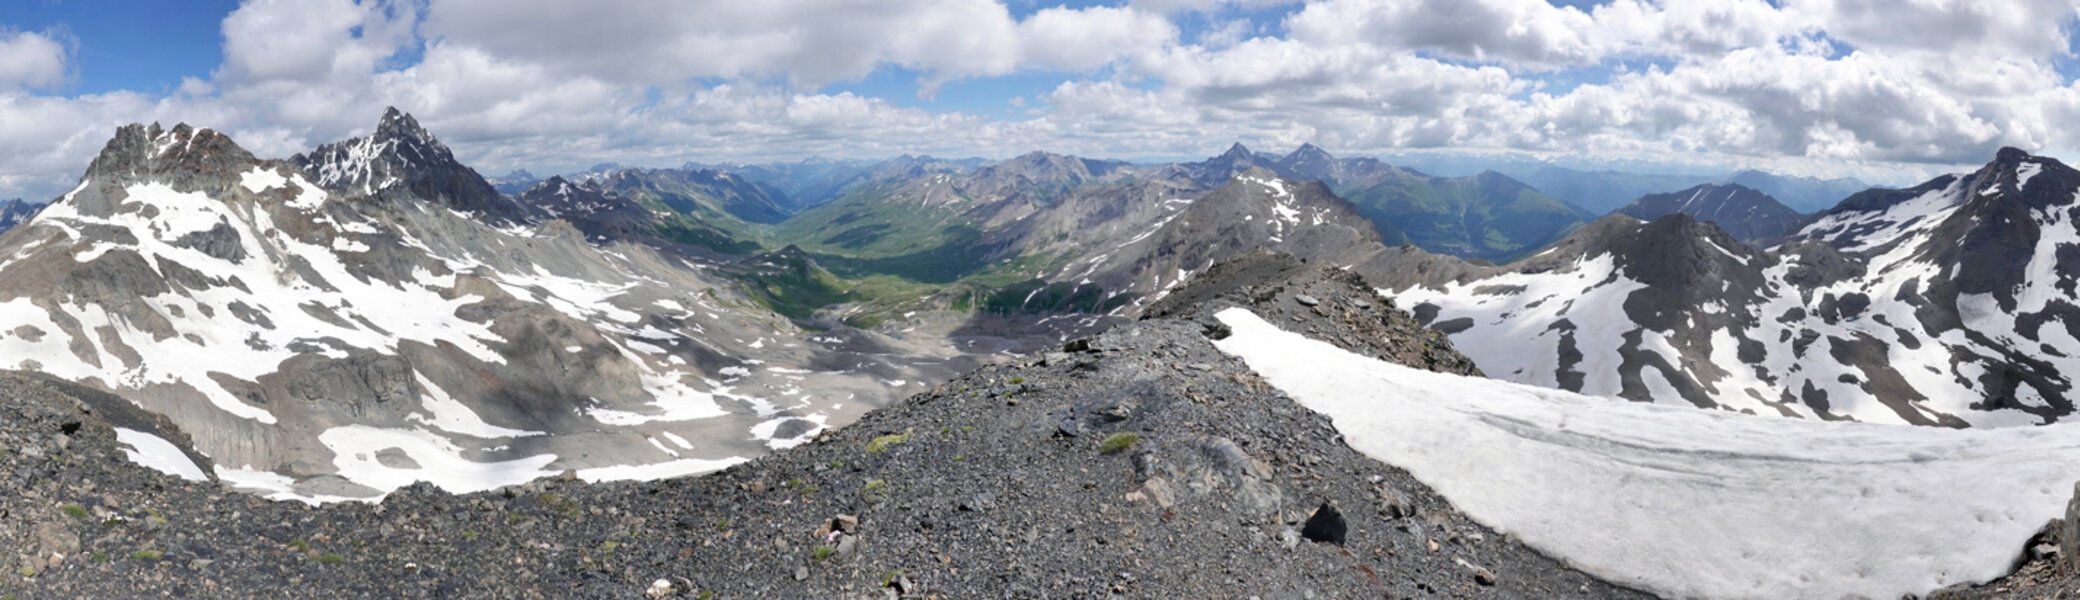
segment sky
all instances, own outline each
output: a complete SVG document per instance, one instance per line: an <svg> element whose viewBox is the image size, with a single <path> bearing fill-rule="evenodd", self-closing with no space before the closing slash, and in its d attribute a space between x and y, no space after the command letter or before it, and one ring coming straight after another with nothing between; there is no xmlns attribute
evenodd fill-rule
<svg viewBox="0 0 2080 600"><path fill-rule="evenodd" d="M1279 154L1308 141L1342 156L1432 154L1526 157L1687 172L1748 168L1899 183L1984 163L2003 145L2080 160L2080 91L2074 33L2080 26L2080 0L1228 0L783 0L739 1L547 0L9 0L0 7L0 198L46 199L71 187L117 126L132 122L183 122L224 131L258 156L281 157L371 131L387 105L410 113L487 176L523 167L544 175L604 162L646 166L928 154L1001 158L1036 150L1133 161L1211 157L1236 142Z"/></svg>

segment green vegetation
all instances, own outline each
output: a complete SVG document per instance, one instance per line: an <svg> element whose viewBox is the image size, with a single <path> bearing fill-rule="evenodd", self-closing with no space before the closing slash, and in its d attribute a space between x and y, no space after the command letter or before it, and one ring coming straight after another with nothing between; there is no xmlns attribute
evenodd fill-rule
<svg viewBox="0 0 2080 600"><path fill-rule="evenodd" d="M318 563L329 565L337 565L346 563L348 561L342 556L335 553L326 553L321 555L316 559Z"/></svg>
<svg viewBox="0 0 2080 600"><path fill-rule="evenodd" d="M1007 382L1011 385L1020 385L1026 382L1023 377L1015 377Z"/></svg>
<svg viewBox="0 0 2080 600"><path fill-rule="evenodd" d="M1595 215L1500 174L1486 173L1470 177L1442 178L1410 173L1401 173L1369 186L1350 186L1336 191L1357 207L1359 213L1374 222L1388 246L1412 242L1428 251L1505 262L1547 245L1594 219Z"/></svg>
<svg viewBox="0 0 2080 600"><path fill-rule="evenodd" d="M811 550L811 559L818 561L822 561L827 559L835 553L835 548L827 545L819 545Z"/></svg>
<svg viewBox="0 0 2080 600"><path fill-rule="evenodd" d="M1108 292L1099 285L1079 285L1066 282L1049 282L1039 279L1031 279L997 289L986 298L979 310L985 312L1002 315L1035 314L1057 312L1074 312L1103 313L1132 302L1135 296L1123 294L1107 298Z"/></svg>
<svg viewBox="0 0 2080 600"><path fill-rule="evenodd" d="M155 550L145 549L135 551L131 555L131 559L157 561L162 559L161 553Z"/></svg>
<svg viewBox="0 0 2080 600"><path fill-rule="evenodd" d="M83 507L77 504L66 504L61 506L62 512L70 517L83 520L89 518L89 512Z"/></svg>
<svg viewBox="0 0 2080 600"><path fill-rule="evenodd" d="M870 454L879 454L887 451L890 447L906 443L911 437L911 431L906 433L881 436L870 441L865 447L865 451Z"/></svg>
<svg viewBox="0 0 2080 600"><path fill-rule="evenodd" d="M1100 449L1102 453L1115 453L1129 448L1139 442L1138 434L1126 432L1110 435L1101 442Z"/></svg>
<svg viewBox="0 0 2080 600"><path fill-rule="evenodd" d="M105 553L99 551L91 552L90 559L94 562L101 562L103 563L111 561L111 557Z"/></svg>
<svg viewBox="0 0 2080 600"><path fill-rule="evenodd" d="M557 495L544 493L540 495L537 499L543 506L565 517L574 519L582 516L581 506L576 501L560 499Z"/></svg>
<svg viewBox="0 0 2080 600"><path fill-rule="evenodd" d="M29 566L23 566L18 570L18 574L25 579L34 577L36 573L35 569Z"/></svg>
<svg viewBox="0 0 2080 600"><path fill-rule="evenodd" d="M310 550L309 544L301 539L293 539L285 545L299 552L308 553Z"/></svg>
<svg viewBox="0 0 2080 600"><path fill-rule="evenodd" d="M890 495L889 484L883 479L871 479L862 486L860 493L861 499L869 503L877 503L886 500Z"/></svg>

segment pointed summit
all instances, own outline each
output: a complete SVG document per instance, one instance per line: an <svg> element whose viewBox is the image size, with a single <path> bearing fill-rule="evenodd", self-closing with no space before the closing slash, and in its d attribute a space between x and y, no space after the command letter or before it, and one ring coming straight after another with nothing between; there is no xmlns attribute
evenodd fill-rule
<svg viewBox="0 0 2080 600"><path fill-rule="evenodd" d="M321 146L308 154L298 154L290 160L322 187L350 197L374 198L387 201L429 201L459 211L477 214L488 223L502 225L532 221L539 213L504 196L480 175L457 160L452 153L410 115L392 107L386 110L372 135Z"/></svg>
<svg viewBox="0 0 2080 600"><path fill-rule="evenodd" d="M439 145L432 135L422 127L414 117L394 107L388 107L380 120L374 136L377 140L400 139L409 139L432 145Z"/></svg>
<svg viewBox="0 0 2080 600"><path fill-rule="evenodd" d="M1220 158L1229 159L1241 159L1246 160L1254 157L1253 152L1238 141L1232 145L1229 149L1220 156Z"/></svg>

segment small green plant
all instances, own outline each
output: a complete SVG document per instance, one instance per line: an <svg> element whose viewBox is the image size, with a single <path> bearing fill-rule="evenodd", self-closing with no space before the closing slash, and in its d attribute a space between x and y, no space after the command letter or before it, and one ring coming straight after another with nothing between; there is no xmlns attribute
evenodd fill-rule
<svg viewBox="0 0 2080 600"><path fill-rule="evenodd" d="M464 532L463 536L465 540L474 540L478 536L478 532L473 530L469 530Z"/></svg>
<svg viewBox="0 0 2080 600"><path fill-rule="evenodd" d="M339 565L348 562L343 556L335 553L327 553L318 557L317 561L322 564L331 565Z"/></svg>
<svg viewBox="0 0 2080 600"><path fill-rule="evenodd" d="M540 503L565 517L575 519L583 515L580 504L573 500L562 499L553 494L542 494L537 498Z"/></svg>
<svg viewBox="0 0 2080 600"><path fill-rule="evenodd" d="M866 445L865 451L870 454L877 454L885 452L891 447L905 443L912 437L910 431L900 434L885 435L875 438Z"/></svg>
<svg viewBox="0 0 2080 600"><path fill-rule="evenodd" d="M310 548L307 542L301 539L291 539L286 545L290 548L297 550L299 552L309 552Z"/></svg>
<svg viewBox="0 0 2080 600"><path fill-rule="evenodd" d="M715 593L711 590L702 590L697 597L698 600L711 600L715 597Z"/></svg>
<svg viewBox="0 0 2080 600"><path fill-rule="evenodd" d="M61 510L67 515L76 519L87 519L90 513L83 507L76 504L66 504L61 506Z"/></svg>
<svg viewBox="0 0 2080 600"><path fill-rule="evenodd" d="M818 561L822 561L831 557L835 552L835 547L820 545L811 550L811 559Z"/></svg>
<svg viewBox="0 0 2080 600"><path fill-rule="evenodd" d="M805 496L813 495L815 493L819 490L818 486L812 485L806 485L798 490L800 495Z"/></svg>
<svg viewBox="0 0 2080 600"><path fill-rule="evenodd" d="M1139 440L1138 434L1122 432L1114 434L1104 439L1099 446L1102 453L1113 453L1125 450L1136 444Z"/></svg>
<svg viewBox="0 0 2080 600"><path fill-rule="evenodd" d="M506 518L506 523L509 527L529 518L525 515L517 513L509 513Z"/></svg>
<svg viewBox="0 0 2080 600"><path fill-rule="evenodd" d="M904 576L905 572L900 569L896 569L890 571L883 576L882 581L882 586L887 587L898 578Z"/></svg>
<svg viewBox="0 0 2080 600"><path fill-rule="evenodd" d="M1023 377L1014 377L1007 382L1011 385L1020 385L1026 382Z"/></svg>
<svg viewBox="0 0 2080 600"><path fill-rule="evenodd" d="M615 541L610 540L604 542L599 546L598 551L602 558L610 558L621 544Z"/></svg>
<svg viewBox="0 0 2080 600"><path fill-rule="evenodd" d="M971 425L967 425L962 427L960 431L964 434L970 432L975 428Z"/></svg>
<svg viewBox="0 0 2080 600"><path fill-rule="evenodd" d="M958 462L962 461L966 458L964 454L957 454L956 456L952 457L951 461Z"/></svg>
<svg viewBox="0 0 2080 600"><path fill-rule="evenodd" d="M864 484L861 489L860 494L861 499L871 503L878 502L887 499L889 492L889 485L885 480L879 479L871 479Z"/></svg>
<svg viewBox="0 0 2080 600"><path fill-rule="evenodd" d="M730 527L731 521L728 517L724 517L717 522L715 526L717 530L724 530Z"/></svg>
<svg viewBox="0 0 2080 600"><path fill-rule="evenodd" d="M136 551L131 554L131 559L156 561L162 558L162 554L155 550L144 549Z"/></svg>
<svg viewBox="0 0 2080 600"><path fill-rule="evenodd" d="M103 563L108 562L112 559L106 553L95 551L90 555L90 559L94 562L101 562Z"/></svg>
<svg viewBox="0 0 2080 600"><path fill-rule="evenodd" d="M34 568L27 566L23 566L18 571L18 573L23 579L32 578L37 574Z"/></svg>
<svg viewBox="0 0 2080 600"><path fill-rule="evenodd" d="M830 465L830 468L834 470L842 469L845 463L841 460L833 460Z"/></svg>

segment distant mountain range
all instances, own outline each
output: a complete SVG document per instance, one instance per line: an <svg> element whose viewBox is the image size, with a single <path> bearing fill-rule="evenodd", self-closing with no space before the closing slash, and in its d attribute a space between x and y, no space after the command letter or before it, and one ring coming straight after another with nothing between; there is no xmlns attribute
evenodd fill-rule
<svg viewBox="0 0 2080 600"><path fill-rule="evenodd" d="M1761 243L1777 240L1793 232L1806 220L1805 216L1779 203L1769 195L1738 184L1704 184L1674 193L1647 195L1613 212L1649 222L1669 214L1682 213L1701 221L1714 223L1727 233L1744 242Z"/></svg>
<svg viewBox="0 0 2080 600"><path fill-rule="evenodd" d="M1481 268L1413 249L1398 249L1365 272L1432 326L1444 331L1492 377L1642 401L1804 417L1960 427L2054 422L2074 412L2075 345L2080 336L2080 299L2072 282L2080 271L2080 232L2074 221L2080 173L2055 160L2006 148L1977 172L1938 178L1906 190L1867 190L1804 222L1781 246L1753 249L1716 226L1677 212L1646 223L1624 215L1607 216L1527 261L1500 268Z"/></svg>

